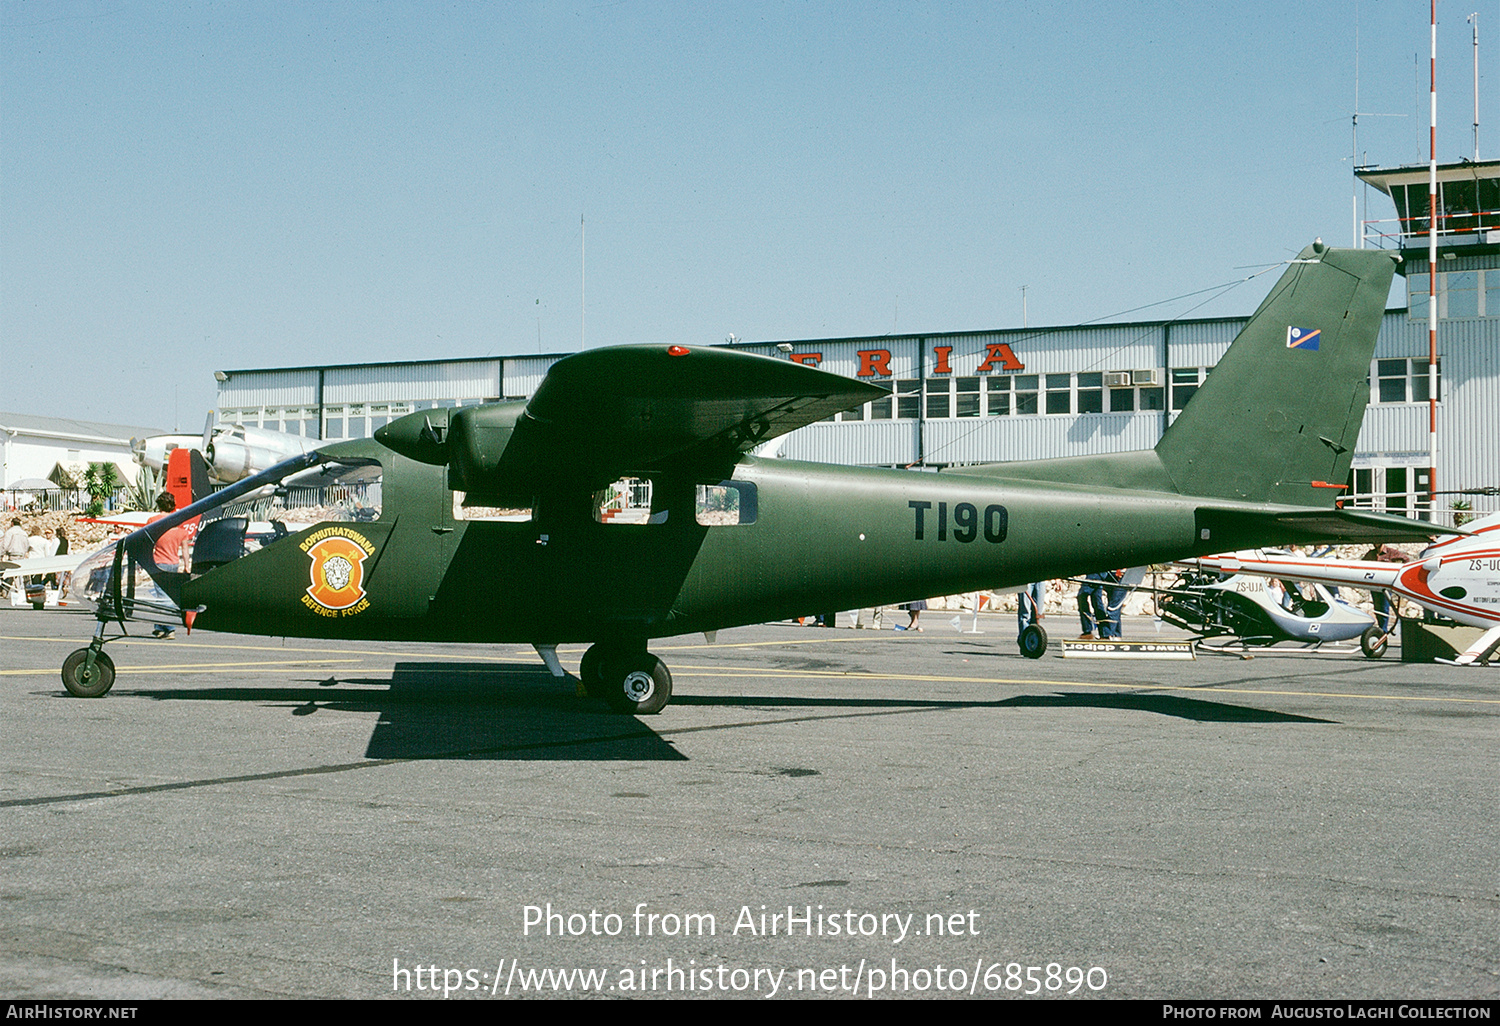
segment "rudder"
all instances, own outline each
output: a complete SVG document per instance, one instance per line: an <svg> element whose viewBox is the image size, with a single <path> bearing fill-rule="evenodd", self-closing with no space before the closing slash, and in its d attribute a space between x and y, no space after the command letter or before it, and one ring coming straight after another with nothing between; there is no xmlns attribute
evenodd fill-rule
<svg viewBox="0 0 1500 1026"><path fill-rule="evenodd" d="M1397 258L1392 252L1330 248L1319 241L1303 250L1264 300L1219 363L1154 449L1178 493L1303 506L1331 506L1347 475L1369 393L1368 373Z"/></svg>

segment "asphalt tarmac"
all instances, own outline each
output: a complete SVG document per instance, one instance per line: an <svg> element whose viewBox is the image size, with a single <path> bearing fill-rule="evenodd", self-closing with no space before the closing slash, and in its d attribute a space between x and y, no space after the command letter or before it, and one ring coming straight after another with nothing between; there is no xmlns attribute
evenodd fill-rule
<svg viewBox="0 0 1500 1026"><path fill-rule="evenodd" d="M1174 662L1020 658L1009 618L980 618L981 634L960 633L929 611L921 634L767 625L654 644L674 674L675 701L659 717L618 717L547 674L530 648L321 642L207 634L111 643L119 679L104 699L69 698L57 669L93 628L84 614L0 608L0 993L9 998L308 997L376 998L958 996L1080 998L1494 998L1500 995L1500 672L1291 651ZM1133 622L1126 637L1155 636L1149 620ZM559 653L574 671L582 646Z"/></svg>

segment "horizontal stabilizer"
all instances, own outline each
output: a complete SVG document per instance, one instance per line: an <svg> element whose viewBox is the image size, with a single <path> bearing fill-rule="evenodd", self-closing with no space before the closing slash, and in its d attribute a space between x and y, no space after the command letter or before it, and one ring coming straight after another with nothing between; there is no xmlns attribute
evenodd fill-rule
<svg viewBox="0 0 1500 1026"><path fill-rule="evenodd" d="M1365 544L1381 542L1425 542L1439 535L1469 533L1463 529L1448 528L1426 522L1363 510L1337 509L1281 509L1257 510L1248 508L1200 506L1196 512L1201 541L1214 545L1216 551L1259 547L1265 544Z"/></svg>

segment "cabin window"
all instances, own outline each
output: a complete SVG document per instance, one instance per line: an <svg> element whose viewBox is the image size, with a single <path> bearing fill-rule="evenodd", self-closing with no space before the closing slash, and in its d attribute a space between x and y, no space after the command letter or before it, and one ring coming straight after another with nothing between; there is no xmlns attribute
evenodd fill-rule
<svg viewBox="0 0 1500 1026"><path fill-rule="evenodd" d="M496 506L472 504L468 501L466 491L454 491L453 496L453 520L458 521L482 521L527 522L533 520L533 506Z"/></svg>
<svg viewBox="0 0 1500 1026"><path fill-rule="evenodd" d="M695 522L704 526L733 526L753 524L758 513L757 490L755 485L747 482L724 481L717 484L698 484L695 511Z"/></svg>
<svg viewBox="0 0 1500 1026"><path fill-rule="evenodd" d="M663 510L653 513L652 506L653 485L649 478L626 477L618 480L605 488L594 493L593 508L595 521L604 524L641 524L666 522L667 511Z"/></svg>

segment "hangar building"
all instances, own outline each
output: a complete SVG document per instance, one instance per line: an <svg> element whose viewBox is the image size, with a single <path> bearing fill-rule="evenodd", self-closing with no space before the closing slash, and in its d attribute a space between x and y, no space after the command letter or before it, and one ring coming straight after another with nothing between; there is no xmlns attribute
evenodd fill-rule
<svg viewBox="0 0 1500 1026"><path fill-rule="evenodd" d="M894 394L788 435L779 451L786 458L864 465L929 467L1151 448L1249 319L1241 317L827 339L733 343L735 347L890 386ZM1438 381L1439 489L1454 490L1500 486L1500 161L1440 167ZM1402 251L1408 307L1386 311L1369 377L1370 397L1346 493L1357 506L1447 519L1451 502L1461 498L1479 512L1500 509L1496 495L1439 495L1437 512L1427 509L1428 424L1427 249L1427 166L1358 170L1359 177L1393 198L1398 219L1366 224L1365 244ZM217 402L220 420L327 439L365 437L389 420L420 409L529 397L561 354L221 371Z"/></svg>

